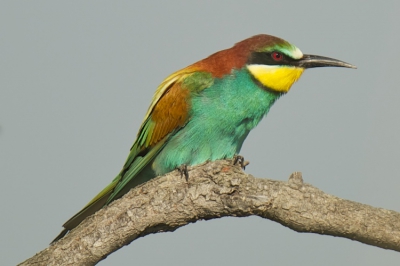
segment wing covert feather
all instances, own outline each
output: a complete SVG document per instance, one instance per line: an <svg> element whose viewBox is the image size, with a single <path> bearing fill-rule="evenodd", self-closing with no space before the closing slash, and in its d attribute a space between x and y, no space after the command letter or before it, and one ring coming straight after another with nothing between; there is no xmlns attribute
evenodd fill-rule
<svg viewBox="0 0 400 266"><path fill-rule="evenodd" d="M143 170L152 161L168 142L169 138L184 126L190 119L190 97L191 93L197 94L207 87L211 86L214 80L210 72L205 71L197 66L192 65L169 76L158 87L138 133L137 138L131 149L123 168L114 180L97 195L80 211L67 221L64 225L64 230L54 239L52 243L63 237L68 231L73 229L84 219L112 201L127 192L132 187L129 187L147 181L141 176L137 180L135 179Z"/></svg>

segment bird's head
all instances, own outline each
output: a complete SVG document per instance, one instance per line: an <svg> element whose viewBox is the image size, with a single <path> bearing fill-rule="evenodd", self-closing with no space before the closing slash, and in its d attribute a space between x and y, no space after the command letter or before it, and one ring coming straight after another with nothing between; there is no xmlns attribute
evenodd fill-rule
<svg viewBox="0 0 400 266"><path fill-rule="evenodd" d="M305 69L317 67L339 67L356 68L355 66L336 59L320 56L303 54L297 47L282 39L270 35L260 34L244 40L238 43L231 48L218 52L205 59L194 64L193 67L200 70L205 70L211 73L216 77L222 77L229 74L232 70L237 69L247 68L256 82L266 89L280 93L285 93L289 91L294 82L298 80Z"/></svg>
<svg viewBox="0 0 400 266"><path fill-rule="evenodd" d="M321 56L304 54L295 46L282 39L273 36L265 35L258 35L234 45L248 51L246 66L249 71L256 81L265 87L276 92L285 93L289 91L293 83L299 79L305 69L319 67L339 67L356 68L355 66L336 59Z"/></svg>

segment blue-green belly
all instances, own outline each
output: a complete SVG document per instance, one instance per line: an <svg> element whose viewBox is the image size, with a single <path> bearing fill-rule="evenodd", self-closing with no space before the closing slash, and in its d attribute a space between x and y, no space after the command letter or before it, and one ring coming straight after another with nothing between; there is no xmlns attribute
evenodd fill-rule
<svg viewBox="0 0 400 266"><path fill-rule="evenodd" d="M168 140L168 142L153 162L152 167L157 175L161 175L171 171L184 164L189 165L195 165L210 161L227 158L231 158L240 152L243 142L249 133L267 113L272 105L280 95L260 88L252 79L246 68L239 71L234 71L230 74L220 79L216 79L211 86L199 92L191 93L191 102L190 119L187 124Z"/></svg>

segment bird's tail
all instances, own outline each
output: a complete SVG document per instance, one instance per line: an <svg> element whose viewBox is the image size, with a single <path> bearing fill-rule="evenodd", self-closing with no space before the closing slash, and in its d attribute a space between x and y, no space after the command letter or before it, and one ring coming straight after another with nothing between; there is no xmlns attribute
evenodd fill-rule
<svg viewBox="0 0 400 266"><path fill-rule="evenodd" d="M80 211L72 217L66 222L65 222L63 226L64 228L61 232L50 244L54 243L65 236L68 232L77 226L87 217L93 214L99 210L106 205L107 201L112 193L115 187L121 179L121 177L119 174L112 182L97 195Z"/></svg>

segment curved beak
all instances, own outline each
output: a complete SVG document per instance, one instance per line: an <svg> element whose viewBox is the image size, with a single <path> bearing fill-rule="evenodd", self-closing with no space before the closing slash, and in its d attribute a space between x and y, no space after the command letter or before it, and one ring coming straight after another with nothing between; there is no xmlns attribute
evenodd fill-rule
<svg viewBox="0 0 400 266"><path fill-rule="evenodd" d="M356 69L357 67L351 64L335 59L327 57L314 55L303 55L303 57L297 61L298 66L305 68L326 67L343 67Z"/></svg>

